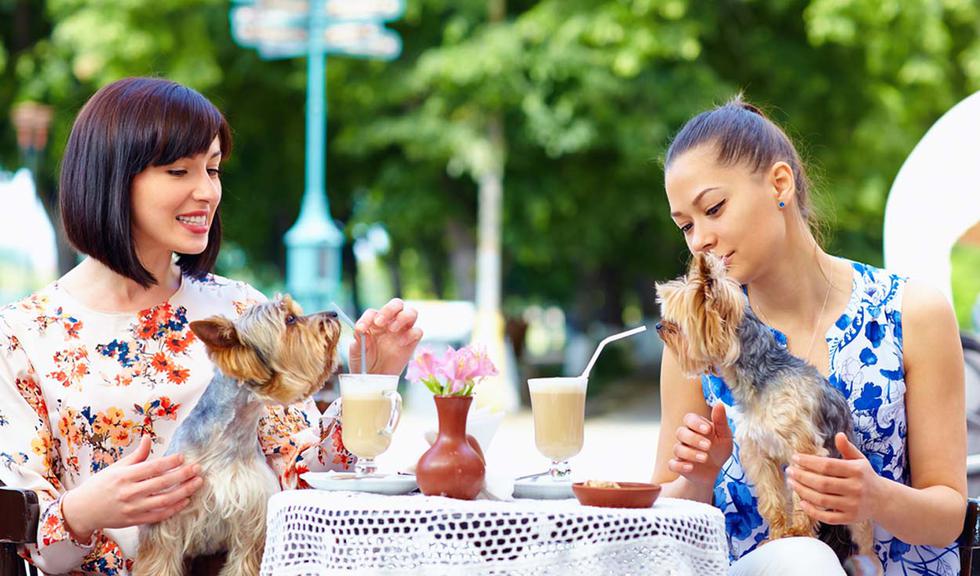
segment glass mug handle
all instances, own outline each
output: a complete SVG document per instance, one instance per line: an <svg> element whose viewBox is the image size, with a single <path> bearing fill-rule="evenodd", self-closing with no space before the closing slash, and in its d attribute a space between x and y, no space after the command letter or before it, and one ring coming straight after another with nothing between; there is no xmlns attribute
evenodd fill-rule
<svg viewBox="0 0 980 576"><path fill-rule="evenodd" d="M402 406L402 399L400 395L397 391L390 390L383 392L382 395L389 399L391 403L391 414L388 422L384 429L380 432L383 435L390 437L394 432L400 421Z"/></svg>

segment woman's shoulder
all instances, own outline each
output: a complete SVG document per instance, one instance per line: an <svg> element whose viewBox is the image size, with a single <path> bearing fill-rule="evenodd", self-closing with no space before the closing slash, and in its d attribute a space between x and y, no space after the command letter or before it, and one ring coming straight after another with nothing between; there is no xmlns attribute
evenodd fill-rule
<svg viewBox="0 0 980 576"><path fill-rule="evenodd" d="M227 278L216 274L209 273L198 277L185 276L185 288L190 297L199 297L212 301L230 303L238 314L250 306L268 300L264 294L246 282Z"/></svg>
<svg viewBox="0 0 980 576"><path fill-rule="evenodd" d="M862 262L845 259L857 275L867 284L905 285L908 281L907 277L884 268Z"/></svg>
<svg viewBox="0 0 980 576"><path fill-rule="evenodd" d="M18 326L33 322L36 318L56 313L63 308L62 303L57 301L57 283L55 282L26 296L0 307L0 331L5 333L16 330Z"/></svg>
<svg viewBox="0 0 980 576"><path fill-rule="evenodd" d="M886 287L893 286L902 288L901 306L902 312L906 320L911 316L917 317L934 318L936 314L953 313L951 304L941 291L924 281L861 262L850 261L853 268L864 280L866 284L875 285Z"/></svg>
<svg viewBox="0 0 980 576"><path fill-rule="evenodd" d="M942 292L937 288L917 279L909 279L905 291L902 310L903 322L906 326L933 326L940 329L954 329L958 333L957 324L952 304Z"/></svg>
<svg viewBox="0 0 980 576"><path fill-rule="evenodd" d="M869 316L895 323L900 321L908 279L904 276L870 264L846 259L842 259L851 268L852 276L851 297L841 321L847 322L856 315Z"/></svg>
<svg viewBox="0 0 980 576"><path fill-rule="evenodd" d="M951 303L941 291L927 282L863 263L852 262L852 266L863 281L863 300L884 309L888 309L890 315L895 321L898 327L898 334L902 337L907 349L909 345L908 336L911 332L913 336L911 344L913 347L930 342L945 341L952 335L958 335L956 319Z"/></svg>

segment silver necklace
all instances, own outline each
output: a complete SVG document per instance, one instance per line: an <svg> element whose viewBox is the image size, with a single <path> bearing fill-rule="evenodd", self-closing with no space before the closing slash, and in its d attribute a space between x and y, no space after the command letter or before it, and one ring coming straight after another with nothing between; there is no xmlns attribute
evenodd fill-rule
<svg viewBox="0 0 980 576"><path fill-rule="evenodd" d="M820 326L820 322L823 317L833 288L833 284L829 279L818 261L818 268L827 283L827 290L820 310L814 322L809 345L803 358L808 359L813 346L815 342L816 336ZM771 322L767 318L762 312L760 308L752 305L750 300L749 304L752 308L767 325L772 326Z"/></svg>

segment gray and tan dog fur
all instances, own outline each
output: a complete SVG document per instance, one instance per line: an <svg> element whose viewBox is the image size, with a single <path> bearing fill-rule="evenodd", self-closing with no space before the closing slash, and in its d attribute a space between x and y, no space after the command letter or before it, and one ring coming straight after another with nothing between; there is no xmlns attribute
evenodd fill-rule
<svg viewBox="0 0 980 576"><path fill-rule="evenodd" d="M341 329L334 312L303 315L298 305L287 296L251 307L235 322L220 316L190 323L191 330L205 345L216 369L214 378L185 421L178 428L165 454L182 453L187 463L199 463L204 483L184 509L165 521L140 527L140 545L133 572L134 576L181 576L184 557L204 555L227 549L227 561L220 574L224 576L258 575L264 547L267 499L279 489L279 482L263 455L258 442L258 424L267 404L292 404L307 398L319 389L337 367L336 349Z"/></svg>
<svg viewBox="0 0 980 576"><path fill-rule="evenodd" d="M778 345L772 332L751 310L740 285L727 275L723 261L709 254L696 254L686 276L656 286L662 319L656 328L666 346L673 352L683 372L692 377L709 372L721 375L731 392L742 414L735 432L742 466L757 491L760 515L769 523L769 540L792 536L816 536L819 523L800 510L798 496L785 484L784 471L794 453L839 457L833 438L842 431L854 443L853 423L846 399L811 365ZM852 541L857 545L860 554L875 559L871 521L849 526Z"/></svg>

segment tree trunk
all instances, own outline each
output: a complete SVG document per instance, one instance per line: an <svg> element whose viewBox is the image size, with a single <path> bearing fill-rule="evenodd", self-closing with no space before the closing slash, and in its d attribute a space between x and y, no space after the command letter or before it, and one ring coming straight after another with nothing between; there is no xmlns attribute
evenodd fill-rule
<svg viewBox="0 0 980 576"><path fill-rule="evenodd" d="M600 311L600 321L608 325L613 325L617 326L622 325L623 299L623 290L622 273L617 267L608 265L601 266L600 280L604 297Z"/></svg>
<svg viewBox="0 0 980 576"><path fill-rule="evenodd" d="M487 136L490 143L494 159L491 166L484 168L484 172L478 175L478 194L479 198L478 229L476 302L478 310L486 317L496 316L499 312L501 300L500 288L501 284L500 272L501 268L501 213L503 197L503 171L505 151L505 145L502 122L498 114L491 117L487 127Z"/></svg>
<svg viewBox="0 0 980 576"><path fill-rule="evenodd" d="M448 222L447 231L450 244L449 263L456 290L455 299L474 301L476 296L476 285L475 281L476 267L476 262L475 258L476 248L472 233L462 224L457 220L453 219Z"/></svg>
<svg viewBox="0 0 980 576"><path fill-rule="evenodd" d="M389 269L391 277L391 283L394 294L402 298L404 293L402 282L402 277L400 268L401 250L399 243L394 242L389 253Z"/></svg>
<svg viewBox="0 0 980 576"><path fill-rule="evenodd" d="M575 294L572 307L567 311L567 322L572 331L583 333L587 332L589 326L596 318L598 307L598 300L597 296L600 292L599 283L596 271L592 270L582 270Z"/></svg>
<svg viewBox="0 0 980 576"><path fill-rule="evenodd" d="M34 39L30 38L31 26L31 3L27 0L19 0L15 8L14 17L12 52L16 53L26 49L33 44Z"/></svg>
<svg viewBox="0 0 980 576"><path fill-rule="evenodd" d="M430 251L425 253L424 264L428 271L431 285L436 298L441 300L446 298L446 285L447 273L443 264L445 258L441 251Z"/></svg>
<svg viewBox="0 0 980 576"><path fill-rule="evenodd" d="M53 178L44 167L45 151L33 151L24 158L25 163L30 168L35 187L35 192L47 214L55 233L57 266L59 277L65 274L75 266L77 261L77 254L68 241L62 224L56 184Z"/></svg>

